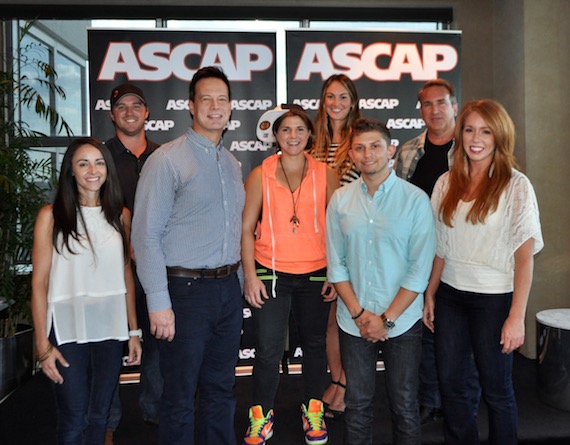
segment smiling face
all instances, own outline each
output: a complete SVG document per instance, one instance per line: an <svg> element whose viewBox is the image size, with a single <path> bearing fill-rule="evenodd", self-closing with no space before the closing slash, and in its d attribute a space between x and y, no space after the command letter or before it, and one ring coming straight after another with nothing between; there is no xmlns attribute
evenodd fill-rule
<svg viewBox="0 0 570 445"><path fill-rule="evenodd" d="M333 81L326 90L324 96L324 106L328 117L332 120L346 121L352 106L352 100L349 91L338 81Z"/></svg>
<svg viewBox="0 0 570 445"><path fill-rule="evenodd" d="M189 108L193 118L192 128L198 133L215 143L219 141L225 127L229 120L231 112L231 104L227 85L221 79L213 77L207 77L199 80L196 84L194 101L189 100Z"/></svg>
<svg viewBox="0 0 570 445"><path fill-rule="evenodd" d="M77 149L73 156L71 161L72 167L72 173L75 179L80 197L91 197L98 194L100 190L107 178L107 166L103 155L99 149L89 144L84 144ZM84 198L82 202L86 201Z"/></svg>
<svg viewBox="0 0 570 445"><path fill-rule="evenodd" d="M490 166L493 160L495 149L495 138L491 129L483 119L480 114L474 111L465 118L464 124L462 129L463 149L471 164L476 163L485 168Z"/></svg>
<svg viewBox="0 0 570 445"><path fill-rule="evenodd" d="M111 111L111 118L114 122L117 133L122 133L128 136L135 136L144 131L144 124L149 115L149 110L139 97L130 94L121 98L114 106Z"/></svg>
<svg viewBox="0 0 570 445"><path fill-rule="evenodd" d="M353 135L351 147L349 151L349 155L356 167L361 173L364 179L368 178L377 182L381 182L387 178L390 172L389 166L389 162L394 154L396 147L388 143L383 135L378 131L368 131Z"/></svg>
<svg viewBox="0 0 570 445"><path fill-rule="evenodd" d="M428 88L421 94L420 107L420 113L422 118L425 122L429 133L433 133L434 135L453 134L455 123L455 118L458 109L456 103L452 103L449 92L444 86L433 86Z"/></svg>
<svg viewBox="0 0 570 445"><path fill-rule="evenodd" d="M279 147L283 153L290 156L294 156L304 152L307 146L311 133L305 122L298 116L287 116L282 121L276 130L275 135Z"/></svg>

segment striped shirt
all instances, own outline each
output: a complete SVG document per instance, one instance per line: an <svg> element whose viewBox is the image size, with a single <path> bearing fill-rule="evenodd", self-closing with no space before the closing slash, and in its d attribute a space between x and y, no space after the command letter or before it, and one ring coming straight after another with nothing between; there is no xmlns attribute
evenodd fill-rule
<svg viewBox="0 0 570 445"><path fill-rule="evenodd" d="M348 184L352 182L360 177L360 173L355 167L348 156L345 160L345 167L348 167L348 164L350 164L350 168L346 171L340 179L340 184L343 186ZM325 156L314 156L318 161L325 162L338 173L338 167L336 163L335 155L339 145L338 143L333 143L330 147L327 154L325 160Z"/></svg>
<svg viewBox="0 0 570 445"><path fill-rule="evenodd" d="M171 308L166 271L166 266L178 266L191 269L214 268L236 263L240 260L241 216L245 198L241 169L235 157L224 148L222 140L216 145L190 128L184 135L158 148L145 164L138 185L135 201L136 211L133 222L132 239L139 278L147 295L148 309L152 312Z"/></svg>

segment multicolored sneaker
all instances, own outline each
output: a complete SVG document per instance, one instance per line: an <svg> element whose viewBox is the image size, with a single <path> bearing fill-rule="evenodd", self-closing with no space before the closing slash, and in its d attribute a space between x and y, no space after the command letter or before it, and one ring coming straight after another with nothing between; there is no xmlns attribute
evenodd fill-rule
<svg viewBox="0 0 570 445"><path fill-rule="evenodd" d="M328 443L328 435L326 426L324 420L324 406L322 401L315 399L310 399L308 408L303 404L301 405L303 428L305 432L305 441L307 445L320 445Z"/></svg>
<svg viewBox="0 0 570 445"><path fill-rule="evenodd" d="M254 405L249 410L249 421L250 425L247 430L243 441L243 445L265 445L267 440L271 438L273 434L274 414L272 408L265 416L263 413L263 409L261 405Z"/></svg>

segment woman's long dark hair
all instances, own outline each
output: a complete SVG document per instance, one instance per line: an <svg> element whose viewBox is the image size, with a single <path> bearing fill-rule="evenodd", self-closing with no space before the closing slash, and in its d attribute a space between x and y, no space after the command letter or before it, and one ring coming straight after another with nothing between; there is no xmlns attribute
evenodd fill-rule
<svg viewBox="0 0 570 445"><path fill-rule="evenodd" d="M70 245L70 237L81 243L81 237L78 233L78 219L84 228L89 244L93 249L81 209L80 198L76 180L73 174L72 163L73 158L78 149L85 145L90 145L98 149L103 156L107 169L107 178L100 190L100 199L102 210L108 223L120 233L123 241L123 247L126 263L130 257L126 232L121 218L123 209L123 195L112 156L107 148L97 139L86 137L73 140L66 151L62 163L58 187L53 205L54 226L52 238L54 247L58 253L65 248L71 253L75 254ZM62 234L62 243L58 245L58 234Z"/></svg>

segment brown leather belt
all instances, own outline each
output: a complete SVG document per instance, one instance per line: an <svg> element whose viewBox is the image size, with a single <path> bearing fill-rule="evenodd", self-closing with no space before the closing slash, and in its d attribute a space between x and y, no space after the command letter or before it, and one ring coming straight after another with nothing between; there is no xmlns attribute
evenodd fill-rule
<svg viewBox="0 0 570 445"><path fill-rule="evenodd" d="M181 267L171 267L167 266L167 275L169 276L181 278L210 278L219 279L227 277L238 270L240 264L239 262L234 264L222 266L214 269L189 269Z"/></svg>

